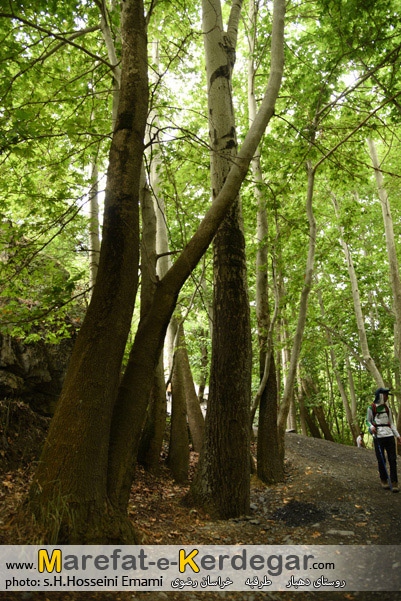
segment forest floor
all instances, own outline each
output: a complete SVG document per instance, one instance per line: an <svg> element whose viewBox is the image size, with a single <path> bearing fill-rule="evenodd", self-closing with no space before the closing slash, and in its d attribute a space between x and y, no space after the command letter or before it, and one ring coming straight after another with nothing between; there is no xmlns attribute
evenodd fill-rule
<svg viewBox="0 0 401 601"><path fill-rule="evenodd" d="M395 494L381 488L378 476L375 455L371 449L359 449L323 440L308 438L295 434L286 434L286 477L284 482L273 486L266 486L253 475L251 493L251 515L225 521L212 520L202 511L187 507L182 503L189 486L176 485L163 465L158 476L152 475L139 468L131 494L130 514L145 536L145 543L158 545L191 544L328 545L398 545L401 539L401 493ZM401 600L401 593L335 592L191 592L148 592L106 592L0 593L0 598L9 601L205 601L311 601L322 598L326 600L384 601ZM22 417L18 429L9 429L6 438L6 450L0 446L0 460L4 460L0 484L0 544L24 544L24 535L15 519L17 506L26 495L34 466L21 449L27 436ZM36 440L44 427L45 421L35 424L36 432L33 436ZM191 475L195 469L197 455L191 454ZM15 463L20 456L26 457L21 466ZM5 471L7 457L9 470Z"/></svg>

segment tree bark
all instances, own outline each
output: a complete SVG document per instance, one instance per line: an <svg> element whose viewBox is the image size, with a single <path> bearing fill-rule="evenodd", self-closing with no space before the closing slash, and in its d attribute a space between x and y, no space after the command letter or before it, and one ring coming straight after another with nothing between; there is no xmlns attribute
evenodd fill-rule
<svg viewBox="0 0 401 601"><path fill-rule="evenodd" d="M198 469L191 493L195 500L223 518L237 516L249 509L249 427L244 427L249 419L250 372L249 343L249 310L247 299L243 234L239 222L239 204L238 201L219 232L214 249L215 271L212 359L209 400L205 429L205 438ZM232 149L236 147L234 118L231 98L230 81L236 42L239 8L243 2L233 2L227 35L223 31L220 2L203 0L206 63L208 83L209 122L212 150L212 193L214 199L224 181L227 171L227 167L232 160ZM276 64L278 76L282 68L281 29L284 16L284 3L275 1L273 20L272 49L272 61ZM244 350L233 355L233 348ZM253 149L252 156L257 148L259 139ZM251 129L256 125L258 119L257 115ZM217 249L221 249L221 256L217 257ZM242 306L235 305L239 298Z"/></svg>
<svg viewBox="0 0 401 601"><path fill-rule="evenodd" d="M167 272L171 265L169 250L168 234L166 220L164 200L160 184L160 174L161 162L160 158L158 128L159 119L156 111L152 109L149 116L149 123L146 134L146 141L153 148L148 157L150 164L149 184L153 195L153 210L155 217L155 263L152 267L153 277L161 279ZM158 471L160 454L162 446L166 423L167 406L164 376L164 360L162 351L153 375L153 383L149 405L138 451L138 460L150 471ZM159 53L159 46L157 42L152 44L152 62L151 81L155 86L158 81Z"/></svg>
<svg viewBox="0 0 401 601"><path fill-rule="evenodd" d="M360 425L358 420L357 403L353 376L348 354L346 354L345 358L347 371L351 405L351 411L352 421L357 437L360 433Z"/></svg>
<svg viewBox="0 0 401 601"><path fill-rule="evenodd" d="M105 540L116 540L121 536L120 527L124 522L119 515L116 524L107 497L106 481L110 425L124 349L130 326L138 280L139 248L139 189L148 96L147 71L147 48L145 23L142 0L125 0L122 9L122 72L117 124L113 134L110 152L106 191L103 236L97 278L90 304L76 341L62 391L31 489L31 506L38 519L45 522L54 516L59 541L80 542L100 542Z"/></svg>

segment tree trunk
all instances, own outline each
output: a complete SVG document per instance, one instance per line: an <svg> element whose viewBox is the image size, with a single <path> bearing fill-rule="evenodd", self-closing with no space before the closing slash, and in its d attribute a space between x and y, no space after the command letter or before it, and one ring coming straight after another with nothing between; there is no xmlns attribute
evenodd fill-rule
<svg viewBox="0 0 401 601"><path fill-rule="evenodd" d="M303 288L301 294L299 311L296 331L293 344L289 369L286 380L282 402L280 408L278 420L279 441L281 457L281 461L284 462L285 429L296 375L298 361L301 349L303 334L306 320L308 297L312 284L313 268L315 252L316 238L316 225L313 213L313 208L312 204L315 174L315 170L309 162L307 163L308 177L308 183L306 207L309 225L309 239L308 254Z"/></svg>
<svg viewBox="0 0 401 601"><path fill-rule="evenodd" d="M172 404L171 425L169 451L168 456L167 463L172 472L175 482L182 483L186 482L188 478L189 456L189 446L186 403L185 378L183 367L184 362L182 356L186 350L184 346L185 342L183 339L183 326L181 323L178 328L178 344L175 352L176 356L174 364L172 379Z"/></svg>
<svg viewBox="0 0 401 601"><path fill-rule="evenodd" d="M360 433L360 425L358 420L357 403L353 376L351 367L347 353L345 357L347 371L349 388L351 405L351 413L352 421L355 431L357 437Z"/></svg>
<svg viewBox="0 0 401 601"><path fill-rule="evenodd" d="M166 424L166 393L163 363L160 356L160 359L155 370L154 374L149 406L146 422L142 434L138 454L138 460L149 472L156 473L159 471L159 465L160 455Z"/></svg>
<svg viewBox="0 0 401 601"><path fill-rule="evenodd" d="M98 194L98 177L97 158L94 158L92 162L91 171L91 187L90 194L89 217L89 267L90 275L89 282L91 291L92 291L96 280L98 268L100 249L99 217Z"/></svg>
<svg viewBox="0 0 401 601"><path fill-rule="evenodd" d="M322 404L317 404L313 399L318 395L318 390L316 385L312 378L306 376L303 380L303 385L306 393L309 398L312 399L313 405L313 411L317 418L321 429L325 439L327 440L334 441L333 437L327 422L324 412Z"/></svg>
<svg viewBox="0 0 401 601"><path fill-rule="evenodd" d="M156 111L152 109L149 116L149 124L146 134L146 142L150 145L154 141L154 146L148 156L150 167L149 183L153 194L153 209L156 221L155 242L155 263L151 270L160 280L164 277L171 265L169 250L168 234L165 213L164 200L160 184L160 171L161 167L160 152L158 146L158 127L159 119ZM164 360L162 351L153 376L153 385L146 420L142 434L138 454L138 460L150 471L157 471L159 467L159 461L166 424L166 394L164 378ZM152 67L150 79L155 86L158 82L159 52L159 46L157 42L152 44Z"/></svg>
<svg viewBox="0 0 401 601"><path fill-rule="evenodd" d="M204 451L200 457L198 470L192 489L192 494L197 503L208 506L209 510L225 518L241 515L249 510L250 485L249 460L249 413L251 382L251 355L250 320L247 281L245 248L240 201L238 197L215 237L213 247L214 275L213 308L213 333L208 407L205 430ZM235 0L232 5L227 33L223 31L223 25L220 0L203 0L202 4L206 67L208 85L209 133L211 149L211 184L213 201L222 188L237 147L234 112L232 102L231 77L234 66L238 24L242 0Z"/></svg>
<svg viewBox="0 0 401 601"><path fill-rule="evenodd" d="M148 97L146 31L142 0L125 0L122 9L122 74L117 123L112 140L106 190L103 235L97 278L90 304L76 341L62 391L31 489L31 505L38 519L47 522L53 518L59 541L98 543L105 540L118 540L121 535L119 529L123 522L118 515L118 526L113 520L114 516L108 503L106 481L110 426L124 349L130 326L138 280L139 248L139 190ZM132 72L136 73L134 86L130 77Z"/></svg>
<svg viewBox="0 0 401 601"><path fill-rule="evenodd" d="M164 373L162 357L161 356L153 375L153 383L145 426L141 435L138 454L139 460L146 468L154 472L158 471L160 452L165 429L166 409L166 398L164 380ZM151 193L145 181L146 176L143 168L142 178L143 182L141 200L142 222L141 255L141 318L145 316L151 306L156 287L156 240L157 220Z"/></svg>
<svg viewBox="0 0 401 601"><path fill-rule="evenodd" d="M322 438L318 425L317 425L315 416L314 412L311 413L306 409L305 417L307 422L308 427L312 437L320 439Z"/></svg>
<svg viewBox="0 0 401 601"><path fill-rule="evenodd" d="M301 430L303 435L306 436L308 435L307 428L307 419L306 410L304 402L304 393L301 381L300 371L298 364L297 371L297 377L298 389L297 387L298 392L297 397L298 395L298 401L300 417Z"/></svg>
<svg viewBox="0 0 401 601"><path fill-rule="evenodd" d="M276 0L273 18L272 49L272 68L264 98L255 120L246 137L236 159L232 161L230 170L222 188L193 236L168 272L158 284L151 309L144 319L140 322L123 379L121 384L113 417L109 461L109 479L108 490L119 502L122 507L126 507L132 480L132 471L137 449L136 441L142 428L142 421L146 410L151 384L147 374L153 371L161 350L167 326L175 306L179 291L206 250L236 197L249 167L250 161L273 114L276 100L280 87L283 68L284 26L285 4L283 0Z"/></svg>
<svg viewBox="0 0 401 601"><path fill-rule="evenodd" d="M260 160L260 152L259 147L251 163L253 176L255 182L254 193L258 203L257 220L256 292L256 309L258 329L260 382L265 382L264 387L259 396L259 414L257 456L257 472L260 479L268 484L283 480L283 473L277 451L278 447L277 430L278 394L274 359L273 336L269 336L270 322L268 291L268 250L267 246L268 234L268 225L265 196L263 192L263 178ZM248 109L250 126L253 122L256 115L255 80L256 72L254 61L254 55L257 32L257 12L254 0L250 0L248 14ZM255 404L251 416L251 429L256 408ZM266 365L267 354L269 352L268 365Z"/></svg>
<svg viewBox="0 0 401 601"><path fill-rule="evenodd" d="M200 405L204 403L204 395L207 382L208 355L206 343L206 331L202 328L199 332L200 347L201 355L201 372L199 385L198 396L198 402Z"/></svg>
<svg viewBox="0 0 401 601"><path fill-rule="evenodd" d="M367 368L374 379L378 387L384 387L383 379L373 359L370 354L367 339L365 325L361 306L358 282L351 254L348 246L344 239L343 228L339 226L340 238L340 242L343 249L346 260L351 283L355 315L356 317L359 339L361 347L363 359ZM332 194L332 201L338 219L339 216L339 208L336 198Z"/></svg>
<svg viewBox="0 0 401 601"><path fill-rule="evenodd" d="M353 441L355 446L357 445L358 427L354 422L345 386L343 382L338 367L331 335L326 329L326 335L330 353L331 363L341 397ZM321 292L319 289L318 294L319 303L323 322L325 319L325 311Z"/></svg>
<svg viewBox="0 0 401 601"><path fill-rule="evenodd" d="M260 400L258 430L257 459L257 475L264 483L271 484L284 480L284 465L279 454L276 452L271 453L271 449L278 449L279 447L277 424L278 404L277 400L278 398L276 374L274 357L272 354L268 380L263 394Z"/></svg>
<svg viewBox="0 0 401 601"><path fill-rule="evenodd" d="M313 407L313 410L317 418L325 439L334 442L334 439L329 426L326 419L322 405L317 405Z"/></svg>
<svg viewBox="0 0 401 601"><path fill-rule="evenodd" d="M180 347L182 347L181 366L183 376L186 404L186 408L193 447L195 452L199 453L202 446L204 427L204 419L196 392L192 375L185 338L184 326L181 326Z"/></svg>
<svg viewBox="0 0 401 601"><path fill-rule="evenodd" d="M389 274L393 297L393 304L396 320L397 330L401 333L401 283L399 271L399 266L395 243L393 224L389 200L384 184L383 175L379 163L376 148L373 140L368 139L368 144L373 167L374 167L375 175L382 212L385 230L386 242L389 266ZM399 365L401 368L401 346L400 344L398 358Z"/></svg>

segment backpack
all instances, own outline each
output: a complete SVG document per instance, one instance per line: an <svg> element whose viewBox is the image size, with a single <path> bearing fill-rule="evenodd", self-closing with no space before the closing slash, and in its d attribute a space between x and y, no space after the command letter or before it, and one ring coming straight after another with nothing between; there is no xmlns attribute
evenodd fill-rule
<svg viewBox="0 0 401 601"><path fill-rule="evenodd" d="M378 412L377 409L377 405L373 402L370 406L371 410L372 408L373 418L373 425L376 427L391 427L390 420L390 412L389 408L385 402L384 407L388 417L388 423L386 424L376 424L375 419Z"/></svg>

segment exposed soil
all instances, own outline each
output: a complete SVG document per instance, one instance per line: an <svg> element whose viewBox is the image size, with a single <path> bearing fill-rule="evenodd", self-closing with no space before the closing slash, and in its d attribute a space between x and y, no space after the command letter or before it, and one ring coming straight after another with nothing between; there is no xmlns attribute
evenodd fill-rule
<svg viewBox="0 0 401 601"><path fill-rule="evenodd" d="M260 544L264 545L299 544L350 544L400 545L401 531L401 493L395 494L381 488L379 480L374 452L288 433L286 441L286 478L284 483L267 487L254 476L252 482L250 515L226 521L211 521L208 515L198 509L185 507L182 501L189 487L175 485L163 464L159 476L150 475L138 467L137 478L131 494L130 514L145 534L147 544ZM58 593L0 593L0 598L9 601L107 601L140 601L144 600L201 601L266 601L270 599L292 601L311 601L317 599L379 601L401 600L401 593L365 593L253 592L190 592ZM0 479L0 544L21 544L26 541L26 533L20 530L15 519L17 506L26 493L34 466L32 462L3 473ZM21 432L14 437L12 427L7 436L7 444L19 446L25 437ZM191 456L191 470L192 474L197 460L196 453ZM20 450L12 453L13 458L22 454Z"/></svg>

